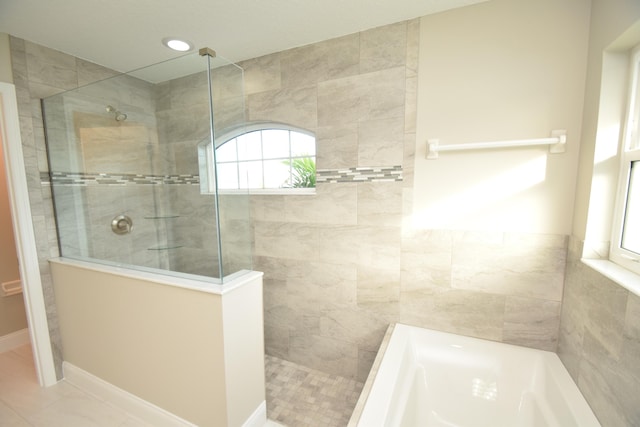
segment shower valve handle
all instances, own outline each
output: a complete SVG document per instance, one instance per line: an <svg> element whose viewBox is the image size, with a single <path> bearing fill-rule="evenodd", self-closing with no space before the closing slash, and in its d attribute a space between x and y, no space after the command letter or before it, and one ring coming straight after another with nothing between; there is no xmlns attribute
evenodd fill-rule
<svg viewBox="0 0 640 427"><path fill-rule="evenodd" d="M131 218L125 215L119 215L112 220L111 225L112 231L116 234L121 235L130 233L132 229L133 224Z"/></svg>

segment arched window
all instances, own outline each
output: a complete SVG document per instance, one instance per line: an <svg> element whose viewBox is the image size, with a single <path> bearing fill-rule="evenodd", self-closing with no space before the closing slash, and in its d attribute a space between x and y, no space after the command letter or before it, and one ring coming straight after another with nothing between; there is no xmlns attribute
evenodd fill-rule
<svg viewBox="0 0 640 427"><path fill-rule="evenodd" d="M250 190L254 192L267 192L277 190L300 189L315 189L316 166L315 136L308 131L276 123L262 123L246 126L239 130L222 135L216 139L216 153L218 190ZM209 180L213 182L212 168L207 168ZM212 163L211 144L208 148L210 158L208 163ZM310 190L295 190L303 192Z"/></svg>

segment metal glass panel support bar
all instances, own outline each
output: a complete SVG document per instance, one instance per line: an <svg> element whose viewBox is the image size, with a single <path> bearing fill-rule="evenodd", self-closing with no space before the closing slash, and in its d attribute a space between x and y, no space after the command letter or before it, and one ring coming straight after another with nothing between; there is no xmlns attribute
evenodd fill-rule
<svg viewBox="0 0 640 427"><path fill-rule="evenodd" d="M214 168L214 181L215 185L214 200L216 220L218 259L218 269L221 283L224 283L223 259L221 233L220 214L220 205L218 187L217 166L215 144L214 113L213 94L213 85L211 67L211 59L216 57L215 51L206 47L200 49L199 52L200 56L206 57L207 65L208 96L209 108L210 132L210 140L213 148L212 152Z"/></svg>
<svg viewBox="0 0 640 427"><path fill-rule="evenodd" d="M566 151L566 145L567 139L566 134L566 130L552 130L550 138L525 139L517 140L499 141L468 143L460 144L440 145L438 139L427 139L427 159L437 159L439 156L438 152L449 151L456 151L515 147L545 145L549 145L549 153L562 153Z"/></svg>

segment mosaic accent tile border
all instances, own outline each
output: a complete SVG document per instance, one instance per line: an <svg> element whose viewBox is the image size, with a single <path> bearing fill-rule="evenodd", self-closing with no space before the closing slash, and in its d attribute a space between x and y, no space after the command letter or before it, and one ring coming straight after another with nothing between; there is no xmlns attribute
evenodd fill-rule
<svg viewBox="0 0 640 427"><path fill-rule="evenodd" d="M55 172L50 175L46 172L40 172L41 184L49 184L54 183L62 185L80 186L103 185L158 185L162 184L179 185L200 185L199 175L193 174L158 175L94 173ZM360 167L340 169L317 169L316 182L320 183L387 182L403 180L403 171L402 166L391 166L387 167Z"/></svg>
<svg viewBox="0 0 640 427"><path fill-rule="evenodd" d="M143 184L151 185L168 184L178 184L199 185L199 175L188 174L174 175L153 175L131 174L88 173L54 172L49 179L49 173L41 173L41 180L43 184L48 184L52 182L57 184L79 186L106 185L125 185L134 184L138 185Z"/></svg>
<svg viewBox="0 0 640 427"><path fill-rule="evenodd" d="M317 170L316 183L322 183L358 182L378 182L403 181L403 170L402 166L391 166L389 167L360 167L340 169L321 169Z"/></svg>

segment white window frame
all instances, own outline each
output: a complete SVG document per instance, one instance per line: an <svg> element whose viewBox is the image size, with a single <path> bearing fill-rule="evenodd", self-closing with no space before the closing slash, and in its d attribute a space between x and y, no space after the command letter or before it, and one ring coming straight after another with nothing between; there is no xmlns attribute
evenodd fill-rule
<svg viewBox="0 0 640 427"><path fill-rule="evenodd" d="M632 161L640 161L640 122L634 126L633 121L640 121L640 45L634 48L630 54L630 77L628 87L628 96L627 111L624 123L624 131L621 143L620 158L620 167L613 225L611 237L609 260L640 276L640 254L622 248L622 240L628 195L630 174Z"/></svg>

